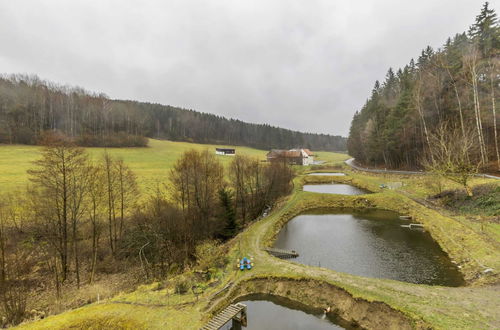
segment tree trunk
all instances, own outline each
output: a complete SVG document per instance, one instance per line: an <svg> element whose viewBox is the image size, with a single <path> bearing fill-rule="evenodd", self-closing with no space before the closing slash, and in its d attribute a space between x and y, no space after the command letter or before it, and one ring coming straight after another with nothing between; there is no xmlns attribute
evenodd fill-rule
<svg viewBox="0 0 500 330"><path fill-rule="evenodd" d="M480 109L478 89L477 82L477 76L475 58L472 58L470 64L471 72L471 77L473 92L473 96L475 115L478 138L480 147L481 159L484 166L487 162L487 156L484 139L483 135L481 115Z"/></svg>
<svg viewBox="0 0 500 330"><path fill-rule="evenodd" d="M417 82L416 94L415 97L416 105L424 130L424 132L425 138L429 149L431 147L430 144L429 135L425 119L421 105L420 98L421 79L420 75ZM432 158L432 153L431 156Z"/></svg>
<svg viewBox="0 0 500 330"><path fill-rule="evenodd" d="M493 118L494 134L495 148L497 160L497 170L499 170L500 172L500 156L498 143L497 122L496 114L495 93L495 86L494 82L495 72L495 65L490 61L490 80L491 96L492 112Z"/></svg>
<svg viewBox="0 0 500 330"><path fill-rule="evenodd" d="M80 281L79 262L78 247L78 243L76 227L76 221L73 225L73 245L74 249L75 267L76 279L77 283L77 287L79 290L80 286Z"/></svg>

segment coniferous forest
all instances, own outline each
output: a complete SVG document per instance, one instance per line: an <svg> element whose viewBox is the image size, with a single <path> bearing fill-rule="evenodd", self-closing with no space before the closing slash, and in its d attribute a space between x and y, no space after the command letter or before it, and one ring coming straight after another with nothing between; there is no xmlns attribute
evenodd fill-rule
<svg viewBox="0 0 500 330"><path fill-rule="evenodd" d="M500 170L499 139L498 127L499 121L496 105L499 92L500 72L500 28L496 12L485 2L475 21L468 31L447 39L442 47L436 50L429 46L424 49L416 60L412 59L408 65L397 70L390 68L383 82L377 81L370 96L361 110L354 115L348 140L348 152L360 162L369 165L390 168L419 168L438 140L444 141L436 137L437 132L446 132L450 135L456 134L460 139L474 141L473 148L469 148L469 158L476 158L480 167L493 171Z"/></svg>
<svg viewBox="0 0 500 330"><path fill-rule="evenodd" d="M0 77L0 143L15 144L37 144L45 133L57 131L74 140L77 145L84 146L130 147L146 146L148 140L144 137L190 142L235 145L243 145L262 149L304 147L314 150L341 151L346 150L346 141L345 137L322 134L303 133L264 124L254 124L210 114L163 105L131 101L111 100L106 95L91 93L83 89L57 85L40 79L36 76L13 75Z"/></svg>

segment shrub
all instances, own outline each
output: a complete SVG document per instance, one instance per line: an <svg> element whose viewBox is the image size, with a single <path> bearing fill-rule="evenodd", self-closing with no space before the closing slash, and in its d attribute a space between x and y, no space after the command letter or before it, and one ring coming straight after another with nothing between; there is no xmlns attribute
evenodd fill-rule
<svg viewBox="0 0 500 330"><path fill-rule="evenodd" d="M227 263L227 259L221 246L216 244L218 243L213 240L208 240L196 246L196 257L198 266L201 270L206 271L210 273L216 273L216 268L223 268Z"/></svg>
<svg viewBox="0 0 500 330"><path fill-rule="evenodd" d="M175 293L180 294L184 294L188 292L192 286L193 282L193 280L190 276L186 275L181 275L175 279L174 284Z"/></svg>

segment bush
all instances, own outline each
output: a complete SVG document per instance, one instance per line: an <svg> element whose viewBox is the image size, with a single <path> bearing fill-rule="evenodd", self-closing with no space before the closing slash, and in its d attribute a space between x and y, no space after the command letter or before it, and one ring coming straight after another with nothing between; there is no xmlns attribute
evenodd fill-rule
<svg viewBox="0 0 500 330"><path fill-rule="evenodd" d="M442 205L466 214L472 214L490 216L496 216L500 215L500 187L494 184L483 184L485 185L480 185L473 188L473 196L471 197L466 194L463 190L447 190L433 196L430 198L437 201Z"/></svg>
<svg viewBox="0 0 500 330"><path fill-rule="evenodd" d="M196 257L198 266L201 270L209 272L210 274L214 274L217 272L217 268L223 268L227 263L227 259L223 250L220 245L217 245L217 242L213 240L208 240L196 246Z"/></svg>
<svg viewBox="0 0 500 330"><path fill-rule="evenodd" d="M181 275L175 279L174 284L175 293L178 294L184 294L188 292L192 286L193 284L193 280L190 276L186 275Z"/></svg>

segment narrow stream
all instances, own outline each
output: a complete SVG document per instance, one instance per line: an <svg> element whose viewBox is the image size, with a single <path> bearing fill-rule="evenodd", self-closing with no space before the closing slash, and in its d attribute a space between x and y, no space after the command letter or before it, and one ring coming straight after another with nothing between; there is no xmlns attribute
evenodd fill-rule
<svg viewBox="0 0 500 330"><path fill-rule="evenodd" d="M274 247L296 251L301 255L293 261L308 265L328 268L338 271L368 277L393 279L412 283L451 286L459 286L464 284L463 278L457 268L428 233L421 230L404 227L409 222L400 220L397 213L381 210L370 210L364 211L346 210L341 211L319 210L305 214L299 215L288 222L280 232Z"/></svg>
<svg viewBox="0 0 500 330"><path fill-rule="evenodd" d="M338 194L349 195L359 195L371 193L368 191L351 185L345 184L307 184L302 187L304 191L320 193Z"/></svg>
<svg viewBox="0 0 500 330"><path fill-rule="evenodd" d="M352 329L346 321L329 314L325 315L323 310L312 308L285 298L264 294L255 294L242 297L237 301L247 305L247 312L248 326L241 329L246 330L282 330L289 329L293 330L306 329L324 330L341 329ZM227 323L222 329L227 330L231 329L231 323Z"/></svg>

